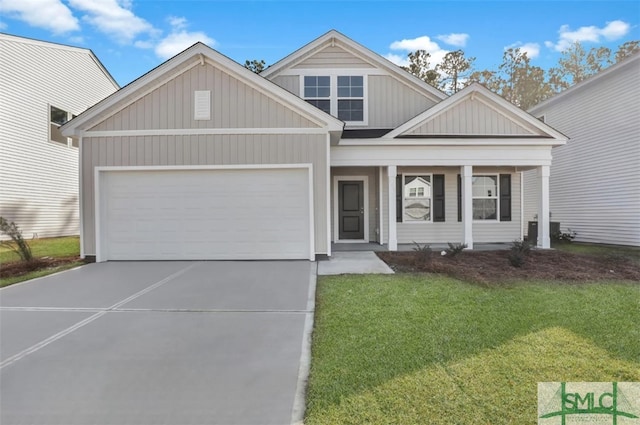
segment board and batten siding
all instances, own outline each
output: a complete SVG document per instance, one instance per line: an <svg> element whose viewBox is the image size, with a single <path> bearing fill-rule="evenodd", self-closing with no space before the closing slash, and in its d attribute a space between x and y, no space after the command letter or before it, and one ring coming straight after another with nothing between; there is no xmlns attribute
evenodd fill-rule
<svg viewBox="0 0 640 425"><path fill-rule="evenodd" d="M570 137L567 144L552 149L553 160L550 172L550 201L551 221L560 222L562 232L570 228L577 233L575 241L640 246L640 60L633 61L592 82L587 82L541 110L535 110L535 117L545 115L545 122ZM532 220L536 212L537 175L535 170L525 172L525 221Z"/></svg>
<svg viewBox="0 0 640 425"><path fill-rule="evenodd" d="M335 45L336 46L328 46L313 54L294 66L293 69L299 68L303 69L314 68L326 68L329 63L332 68L373 68L373 65L339 46Z"/></svg>
<svg viewBox="0 0 640 425"><path fill-rule="evenodd" d="M271 80L272 82L288 91L297 96L300 96L300 77L297 75L278 75Z"/></svg>
<svg viewBox="0 0 640 425"><path fill-rule="evenodd" d="M77 115L117 90L117 86L105 73L88 50L63 46L0 34L0 182L0 216L16 223L22 231L25 238L77 235L79 230L78 197L78 148L49 141L49 109L51 105Z"/></svg>
<svg viewBox="0 0 640 425"><path fill-rule="evenodd" d="M415 223L396 223L398 244L411 244L415 242L432 244L463 243L463 231L462 222L458 222L457 177L460 172L459 167L398 167L398 174L406 173L445 174L445 222ZM474 169L473 174L511 174L511 200L512 212L511 221L501 222L490 220L473 222L473 237L474 243L486 243L509 242L520 238L520 173L512 173L512 169L479 167ZM388 187L385 167L383 169L383 218L384 242L388 244Z"/></svg>
<svg viewBox="0 0 640 425"><path fill-rule="evenodd" d="M95 216L94 169L99 166L161 166L275 164L313 164L314 215L315 231L315 253L327 253L327 220L326 213L327 189L326 185L328 167L326 150L328 149L326 135L192 135L190 136L135 136L82 138L82 174L84 227L83 231L84 251L86 255L95 255Z"/></svg>
<svg viewBox="0 0 640 425"><path fill-rule="evenodd" d="M318 128L317 124L226 72L208 63L202 66L198 63L186 70L107 118L89 130L94 131L110 131L158 129L237 128ZM211 120L194 120L194 91L211 91Z"/></svg>
<svg viewBox="0 0 640 425"><path fill-rule="evenodd" d="M536 133L513 120L510 119L495 109L478 100L466 99L454 107L446 110L410 131L404 134L407 135L472 134L491 135L531 135Z"/></svg>

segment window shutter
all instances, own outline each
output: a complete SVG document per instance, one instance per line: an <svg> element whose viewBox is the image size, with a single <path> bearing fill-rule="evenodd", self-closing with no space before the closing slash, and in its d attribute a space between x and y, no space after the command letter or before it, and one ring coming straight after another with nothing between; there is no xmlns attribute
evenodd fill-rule
<svg viewBox="0 0 640 425"><path fill-rule="evenodd" d="M396 176L396 222L402 222L402 196L403 192L402 181L402 177L403 176L400 175Z"/></svg>
<svg viewBox="0 0 640 425"><path fill-rule="evenodd" d="M433 185L434 195L433 200L434 204L433 213L433 222L445 222L445 178L443 174L437 174L433 176Z"/></svg>
<svg viewBox="0 0 640 425"><path fill-rule="evenodd" d="M457 176L457 204L458 222L462 222L462 203L461 182L461 176L459 173Z"/></svg>
<svg viewBox="0 0 640 425"><path fill-rule="evenodd" d="M511 174L500 174L500 221L511 221Z"/></svg>

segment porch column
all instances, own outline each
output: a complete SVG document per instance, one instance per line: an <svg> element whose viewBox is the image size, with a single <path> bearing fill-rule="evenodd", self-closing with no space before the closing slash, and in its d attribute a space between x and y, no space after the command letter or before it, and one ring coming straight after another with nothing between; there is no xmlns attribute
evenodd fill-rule
<svg viewBox="0 0 640 425"><path fill-rule="evenodd" d="M396 216L396 186L397 166L387 166L388 182L388 247L389 251L397 251L397 239Z"/></svg>
<svg viewBox="0 0 640 425"><path fill-rule="evenodd" d="M473 249L473 225L472 184L473 168L469 165L461 166L462 211L463 233L463 243L467 245L467 249Z"/></svg>
<svg viewBox="0 0 640 425"><path fill-rule="evenodd" d="M550 247L550 239L549 232L550 228L549 193L549 186L550 166L538 166L539 191L538 214L538 248L549 249Z"/></svg>

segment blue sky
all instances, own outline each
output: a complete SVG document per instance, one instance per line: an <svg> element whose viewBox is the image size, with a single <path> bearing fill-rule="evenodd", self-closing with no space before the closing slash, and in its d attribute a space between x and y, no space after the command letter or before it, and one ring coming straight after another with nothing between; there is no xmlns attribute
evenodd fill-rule
<svg viewBox="0 0 640 425"><path fill-rule="evenodd" d="M505 47L521 46L528 51L533 63L546 69L556 64L561 49L577 39L587 48L605 46L614 50L625 41L640 40L640 2L636 0L614 1L369 1L330 1L300 0L296 1L142 0L0 0L0 32L92 49L118 82L124 86L198 40L241 63L246 59L263 59L270 65L332 28L399 64L405 59L408 52L421 48L430 51L436 60L450 50L463 49L467 55L476 57L475 67L481 69L498 67Z"/></svg>

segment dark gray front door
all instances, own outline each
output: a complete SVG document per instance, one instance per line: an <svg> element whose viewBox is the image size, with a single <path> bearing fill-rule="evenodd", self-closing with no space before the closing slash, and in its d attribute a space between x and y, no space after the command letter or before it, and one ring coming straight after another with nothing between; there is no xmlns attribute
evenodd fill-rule
<svg viewBox="0 0 640 425"><path fill-rule="evenodd" d="M339 239L344 240L349 239L356 240L360 240L364 239L364 185L363 181L338 181L338 199Z"/></svg>

